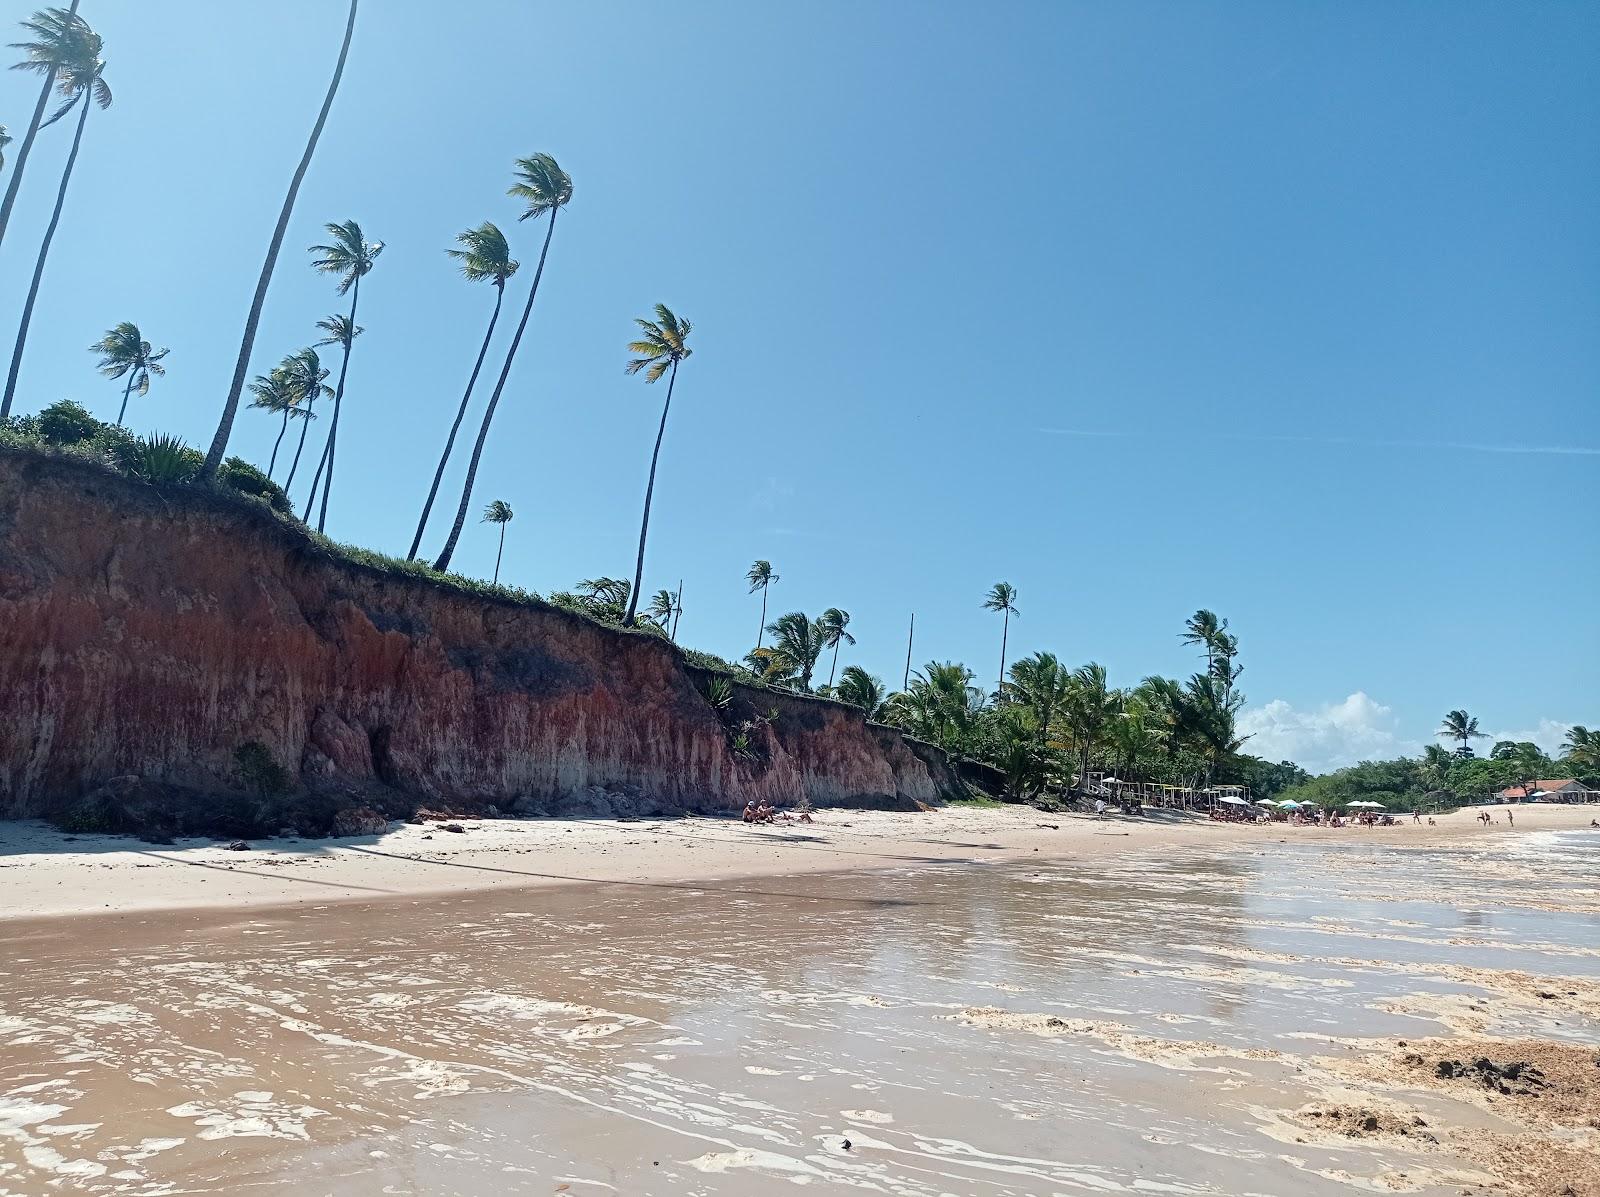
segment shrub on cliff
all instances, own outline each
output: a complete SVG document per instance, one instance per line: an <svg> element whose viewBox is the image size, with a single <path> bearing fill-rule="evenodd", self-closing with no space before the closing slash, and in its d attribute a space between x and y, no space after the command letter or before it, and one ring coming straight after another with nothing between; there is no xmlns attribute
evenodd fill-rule
<svg viewBox="0 0 1600 1197"><path fill-rule="evenodd" d="M221 484L239 492L262 499L279 512L288 515L293 513L293 506L285 491L255 466L234 455L225 460L216 477Z"/></svg>
<svg viewBox="0 0 1600 1197"><path fill-rule="evenodd" d="M196 477L203 462L203 456L196 450L190 448L179 438L161 434L155 434L146 438L140 438L134 450L131 473L146 481L162 483L182 483L191 481Z"/></svg>
<svg viewBox="0 0 1600 1197"><path fill-rule="evenodd" d="M40 439L49 445L68 446L90 439L105 426L81 405L71 400L62 400L45 408L34 417L32 422Z"/></svg>

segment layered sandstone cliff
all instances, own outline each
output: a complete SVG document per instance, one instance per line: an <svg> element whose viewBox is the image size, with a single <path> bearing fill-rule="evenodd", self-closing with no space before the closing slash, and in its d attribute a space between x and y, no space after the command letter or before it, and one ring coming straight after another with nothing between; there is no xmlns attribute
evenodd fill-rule
<svg viewBox="0 0 1600 1197"><path fill-rule="evenodd" d="M718 713L703 696L706 677L659 637L611 628L549 605L480 597L444 585L349 562L245 498L135 482L80 463L0 448L0 816L21 817L56 812L114 778L196 795L238 793L244 786L234 754L246 743L262 744L301 792L372 798L389 807L420 804L528 810L727 811L754 797L780 803L912 805L960 788L941 755L832 702L737 686L731 710ZM734 752L732 728L746 718L756 726L749 750Z"/></svg>

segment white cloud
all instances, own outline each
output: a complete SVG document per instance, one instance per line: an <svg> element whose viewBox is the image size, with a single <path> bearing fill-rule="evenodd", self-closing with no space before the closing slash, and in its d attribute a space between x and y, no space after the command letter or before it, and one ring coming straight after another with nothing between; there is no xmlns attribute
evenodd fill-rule
<svg viewBox="0 0 1600 1197"><path fill-rule="evenodd" d="M1486 743L1491 745L1502 740L1534 743L1552 757L1558 756L1567 735L1573 724L1541 717L1536 728L1531 729L1491 732Z"/></svg>
<svg viewBox="0 0 1600 1197"><path fill-rule="evenodd" d="M1419 745L1400 739L1395 730L1397 722L1390 707L1380 704L1360 690L1340 701L1307 711L1298 710L1285 700L1277 699L1242 712L1238 720L1239 732L1252 734L1243 751L1272 761L1289 759L1318 774L1366 759L1381 759L1419 752Z"/></svg>

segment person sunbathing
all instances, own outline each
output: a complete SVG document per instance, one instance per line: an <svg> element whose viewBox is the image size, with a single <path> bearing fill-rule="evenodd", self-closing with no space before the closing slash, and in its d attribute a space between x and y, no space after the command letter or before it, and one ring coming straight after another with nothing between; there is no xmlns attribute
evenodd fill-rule
<svg viewBox="0 0 1600 1197"><path fill-rule="evenodd" d="M774 821L775 812L774 808L762 801L755 811L755 822L770 822Z"/></svg>
<svg viewBox="0 0 1600 1197"><path fill-rule="evenodd" d="M754 798L747 801L743 810L742 819L744 823L753 823L757 821L757 811Z"/></svg>

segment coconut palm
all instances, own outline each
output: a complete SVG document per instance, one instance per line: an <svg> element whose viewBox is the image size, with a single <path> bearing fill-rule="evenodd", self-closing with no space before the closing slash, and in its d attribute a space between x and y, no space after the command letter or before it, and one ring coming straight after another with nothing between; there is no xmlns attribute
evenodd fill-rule
<svg viewBox="0 0 1600 1197"><path fill-rule="evenodd" d="M367 242L359 224L352 219L341 224L331 223L324 226L332 238L331 243L311 246L309 252L319 255L312 263L314 270L337 277L336 294L352 296L348 316L321 321L318 326L330 334L318 344L340 344L342 351L340 369L334 396L334 409L323 454L326 472L317 524L318 532L324 532L328 503L335 472L337 435L353 341L362 330L355 324L361 279L371 270L384 248L383 242ZM321 463L312 484L312 501L316 497L317 479L323 474ZM303 520L308 520L312 503L309 499Z"/></svg>
<svg viewBox="0 0 1600 1197"><path fill-rule="evenodd" d="M317 399L331 396L334 390L325 384L330 371L321 365L320 359L314 348L307 347L283 359L274 372L282 371L284 384L295 398L297 406L305 411L293 461L283 486L286 492L291 487L305 443L307 429Z"/></svg>
<svg viewBox="0 0 1600 1197"><path fill-rule="evenodd" d="M434 564L434 569L443 570L448 567L461 532L488 432L529 320L539 288L558 213L571 201L573 187L572 180L550 155L541 153L516 161L517 180L507 193L523 201L525 206L519 221L548 215L549 219L538 262L525 305L486 409L470 459L456 516L444 547Z"/></svg>
<svg viewBox="0 0 1600 1197"><path fill-rule="evenodd" d="M671 633L673 619L676 609L675 597L672 591L664 588L655 592L645 614L662 629Z"/></svg>
<svg viewBox="0 0 1600 1197"><path fill-rule="evenodd" d="M998 582L992 587L983 604L984 609L1003 613L1003 624L1002 645L998 689L1004 688L1006 675L1006 662L1009 618L1021 615L1015 606L1016 589L1008 582Z"/></svg>
<svg viewBox="0 0 1600 1197"><path fill-rule="evenodd" d="M64 166L53 209L42 240L23 307L0 410L0 419L9 415L14 399L18 375L44 270L60 220L67 191L80 150L86 120L91 107L109 108L113 96L103 76L106 64L101 56L103 40L74 15L63 28L63 42L19 43L29 55L22 67L44 71L66 101L41 127L45 127L68 113L75 104L80 110L71 146ZM51 56L59 52L65 55L58 62ZM24 26L37 33L32 21Z"/></svg>
<svg viewBox="0 0 1600 1197"><path fill-rule="evenodd" d="M125 320L109 330L101 340L88 349L102 355L96 368L109 379L127 378L116 425L123 423L130 394L135 388L142 397L148 394L151 376L162 376L166 372L160 362L170 351L165 348L155 351L136 325Z"/></svg>
<svg viewBox="0 0 1600 1197"><path fill-rule="evenodd" d="M1003 704L1023 706L1030 714L1036 731L1037 745L1042 746L1048 742L1052 728L1065 708L1071 688L1072 674L1052 653L1038 652L1012 663L1009 680L999 693Z"/></svg>
<svg viewBox="0 0 1600 1197"><path fill-rule="evenodd" d="M630 360L625 369L631 375L644 371L646 383L653 384L664 375L669 375L669 385L655 442L645 497L634 584L635 603L642 575L653 490L659 456L679 364L693 353L684 343L691 330L691 322L679 318L662 303L655 304L656 320L636 319L644 336L628 344L628 351L639 356ZM623 625L632 625L635 607L631 604Z"/></svg>
<svg viewBox="0 0 1600 1197"><path fill-rule="evenodd" d="M1573 767L1581 769L1600 769L1600 730L1591 730L1582 725L1576 725L1568 730L1562 748L1562 759Z"/></svg>
<svg viewBox="0 0 1600 1197"><path fill-rule="evenodd" d="M259 375L249 387L254 398L249 406L275 414L281 414L282 420L279 433L275 440L269 464L268 479L273 475L277 455L291 419L307 420L313 417L311 412L301 404L301 396L290 387L285 371L280 365L267 375Z"/></svg>
<svg viewBox="0 0 1600 1197"><path fill-rule="evenodd" d="M332 78L299 163L293 175L276 224L251 302L229 391L225 399L222 416L199 475L202 480L212 478L223 461L247 375L255 338L266 297L299 190L318 144L341 81L353 35L359 0L350 0L343 38Z"/></svg>
<svg viewBox="0 0 1600 1197"><path fill-rule="evenodd" d="M345 346L364 332L364 327L352 324L344 314L334 314L317 322L316 327L327 334L313 344L318 348L333 345ZM329 464L331 434L326 438L313 478L302 521L308 520L310 511L315 502L319 487L319 482L323 482L323 471ZM326 497L327 489L324 484L321 491ZM336 409L338 393L335 389ZM344 355L348 360L348 350Z"/></svg>
<svg viewBox="0 0 1600 1197"><path fill-rule="evenodd" d="M745 577L749 585L749 593L753 594L759 590L762 595L761 619L758 631L757 650L761 647L763 635L765 631L767 602L769 586L779 580L779 576L773 569L770 562L763 560L756 560Z"/></svg>
<svg viewBox="0 0 1600 1197"><path fill-rule="evenodd" d="M1065 705L1065 713L1078 749L1077 787L1080 791L1085 785L1091 755L1105 739L1108 728L1120 710L1121 696L1107 685L1107 671L1103 665L1092 662L1073 670Z"/></svg>
<svg viewBox="0 0 1600 1197"><path fill-rule="evenodd" d="M0 205L0 241L3 241L24 173L37 133L44 125L44 110L55 87L57 74L63 63L69 62L81 53L81 44L88 27L76 14L79 0L73 0L67 9L51 8L36 12L31 19L22 23L24 29L35 37L33 41L13 44L12 48L25 50L26 58L12 69L30 70L43 76L37 101L16 156L11 177ZM0 146L10 143L10 136L2 136Z"/></svg>
<svg viewBox="0 0 1600 1197"><path fill-rule="evenodd" d="M481 521L499 525L500 533L493 582L497 584L503 549L506 526L514 517L513 509L504 500L494 500L486 506Z"/></svg>
<svg viewBox="0 0 1600 1197"><path fill-rule="evenodd" d="M824 633L819 623L810 619L801 612L791 612L779 617L765 629L775 638L769 648L757 650L767 662L767 674L771 679L792 680L802 692L810 693L813 671L824 646Z"/></svg>
<svg viewBox="0 0 1600 1197"><path fill-rule="evenodd" d="M829 608L822 613L817 622L822 634L823 647L833 649L833 657L827 686L832 687L841 643L847 643L853 647L856 643L855 637L845 630L850 622L849 613L838 608Z"/></svg>
<svg viewBox="0 0 1600 1197"><path fill-rule="evenodd" d="M840 676L838 685L834 691L834 697L861 709L868 719L879 720L884 716L883 707L887 694L884 683L858 666L847 666Z"/></svg>
<svg viewBox="0 0 1600 1197"><path fill-rule="evenodd" d="M453 422L451 426L409 549L407 560L415 559L458 432L464 419L473 390L491 342L501 309L506 281L516 272L520 264L511 258L507 240L499 228L486 220L481 226L459 233L456 239L462 248L447 249L445 253L459 262L462 276L469 282L489 281L494 285L495 299L490 320Z"/></svg>
<svg viewBox="0 0 1600 1197"><path fill-rule="evenodd" d="M1188 735L1206 763L1206 785L1210 785L1218 772L1240 749L1249 736L1237 736L1236 717L1244 702L1244 697L1233 692L1217 678L1208 673L1193 675L1183 693Z"/></svg>
<svg viewBox="0 0 1600 1197"><path fill-rule="evenodd" d="M1207 672L1213 668L1219 644L1219 638L1226 632L1228 621L1205 609L1200 609L1185 622L1185 632L1180 635L1181 643L1201 646L1207 655Z"/></svg>
<svg viewBox="0 0 1600 1197"><path fill-rule="evenodd" d="M1457 757L1466 758L1473 756L1470 741L1476 738L1487 738L1486 734L1479 731L1478 719L1469 715L1465 710L1456 709L1448 712L1435 734L1440 738L1458 740L1459 744L1456 750Z"/></svg>
<svg viewBox="0 0 1600 1197"><path fill-rule="evenodd" d="M889 699L890 710L898 722L918 737L931 741L951 754L963 753L970 748L983 708L984 695L980 689L971 685L974 675L961 664L930 662L923 670L913 673L910 687Z"/></svg>

